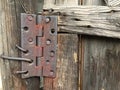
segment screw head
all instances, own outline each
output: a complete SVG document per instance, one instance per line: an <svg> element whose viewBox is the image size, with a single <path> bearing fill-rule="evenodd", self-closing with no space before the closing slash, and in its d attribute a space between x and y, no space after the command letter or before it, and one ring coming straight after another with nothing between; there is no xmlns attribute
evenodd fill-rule
<svg viewBox="0 0 120 90"><path fill-rule="evenodd" d="M45 19L46 23L49 23L50 21L50 17L48 17Z"/></svg>
<svg viewBox="0 0 120 90"><path fill-rule="evenodd" d="M31 37L27 40L30 42L34 41L33 40L33 38Z"/></svg>
<svg viewBox="0 0 120 90"><path fill-rule="evenodd" d="M51 40L48 39L46 42L47 45L50 45L51 44Z"/></svg>
<svg viewBox="0 0 120 90"><path fill-rule="evenodd" d="M27 17L29 21L32 21L33 20L33 16L31 15L30 15Z"/></svg>

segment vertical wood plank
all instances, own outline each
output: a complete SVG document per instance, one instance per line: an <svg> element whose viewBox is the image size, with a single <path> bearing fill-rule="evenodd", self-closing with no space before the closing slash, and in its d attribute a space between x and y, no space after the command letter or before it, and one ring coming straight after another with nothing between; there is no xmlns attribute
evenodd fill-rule
<svg viewBox="0 0 120 90"><path fill-rule="evenodd" d="M1 19L0 24L0 41L1 39L0 48L0 55L3 54L7 55L8 56L19 57L19 55L18 51L15 47L15 45L20 43L20 13L26 11L30 11L28 12L31 13L35 12L35 1L33 2L27 0L21 1L23 0L0 0L0 9L1 13L0 18ZM21 79L20 75L15 74L15 73L18 69L19 72L21 69L21 63L16 61L14 61L4 60L0 58L0 62L2 78L2 82L3 90L31 90L36 89L34 90L39 90L39 78L35 78L24 80L26 79ZM23 10L24 7L24 11Z"/></svg>
<svg viewBox="0 0 120 90"><path fill-rule="evenodd" d="M58 35L58 52L57 67L57 71L56 73L57 75L55 79L47 78L44 79L44 90L77 90L78 86L78 81L77 83L78 79L78 36L73 34L62 34Z"/></svg>
<svg viewBox="0 0 120 90"><path fill-rule="evenodd" d="M81 35L79 35L79 48L78 46L79 50L79 75L78 86L78 90L83 90L83 75L84 67L83 69L84 65L84 37Z"/></svg>
<svg viewBox="0 0 120 90"><path fill-rule="evenodd" d="M84 38L84 69L83 86L83 90L120 90L120 71L119 73L120 67L120 61L119 63L120 57L120 40L108 38L95 37L87 36L85 37Z"/></svg>
<svg viewBox="0 0 120 90"><path fill-rule="evenodd" d="M90 52L84 49L85 46L86 48L85 40L85 36L82 35L80 38L81 38L79 42L80 45L79 52L81 52L79 56L81 57L79 57L80 59L80 70L79 68L80 72L80 76L78 77L80 77L79 82L80 87L79 90L91 90L88 88L86 89L84 85L86 85L87 81L86 78L85 80L86 76L85 72L86 72L84 67L85 67L86 64L84 63L87 62L86 57L89 57L85 55L85 52ZM82 5L99 5L102 6L100 5L105 5L105 1L101 0L82 0ZM89 42L89 38L88 39L87 37L86 42ZM93 44L92 44L93 46L95 45ZM97 41L97 36L96 39ZM86 82L84 81L86 80Z"/></svg>
<svg viewBox="0 0 120 90"><path fill-rule="evenodd" d="M15 44L17 44L19 39L18 40L20 29L17 28L16 9L20 7L18 4L15 9L15 4L14 0L0 0L0 9L1 13L0 18L1 19L0 24L0 37L1 39L0 48L1 46L0 50L0 54L4 54L8 56L8 55L11 56L18 56L18 53L16 49L15 48ZM16 62L5 60L3 60L0 58L1 69L2 79L3 90L14 90L12 89L17 90L25 90L26 86L25 87L25 83L19 76L19 75L14 74L14 72L20 69L20 63L16 61Z"/></svg>

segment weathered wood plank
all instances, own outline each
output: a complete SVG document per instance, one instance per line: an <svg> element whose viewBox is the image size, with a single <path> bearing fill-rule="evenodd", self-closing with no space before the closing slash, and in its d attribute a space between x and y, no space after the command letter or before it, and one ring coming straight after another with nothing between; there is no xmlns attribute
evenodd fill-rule
<svg viewBox="0 0 120 90"><path fill-rule="evenodd" d="M120 0L105 0L105 2L106 2L108 6L120 6Z"/></svg>
<svg viewBox="0 0 120 90"><path fill-rule="evenodd" d="M68 0L70 1L66 0L56 0L55 6L56 5L60 5L69 6L73 5L71 6L76 6L74 5L78 6L78 0Z"/></svg>
<svg viewBox="0 0 120 90"><path fill-rule="evenodd" d="M120 61L119 63L120 57L120 40L116 39L107 38L95 37L88 36L84 37L84 66L83 64L84 68L83 76L84 74L83 81L83 89L81 90L120 90L120 71L119 73L120 67Z"/></svg>
<svg viewBox="0 0 120 90"><path fill-rule="evenodd" d="M23 9L25 13L36 13L37 9L37 0L31 1L33 0L18 0L19 3Z"/></svg>
<svg viewBox="0 0 120 90"><path fill-rule="evenodd" d="M120 7L113 7L109 8L111 7L101 6L82 6L78 7L72 8L67 8L63 7L63 9L56 8L53 13L55 14L56 13L60 13L60 17L58 23L58 24L60 28L60 32L71 32L81 34L95 35L99 36L103 36L116 38L120 38L120 19L119 21L120 17Z"/></svg>
<svg viewBox="0 0 120 90"><path fill-rule="evenodd" d="M0 17L1 21L0 22L0 41L1 39L0 48L0 55L3 54L8 56L19 57L18 51L15 47L15 45L20 43L20 13L26 11L30 11L28 12L31 13L34 11L32 7L36 8L34 6L35 2L34 0L34 3L30 2L32 0L24 0L23 3L22 2L22 0L21 1L20 3L20 0L0 0L0 9L1 13ZM20 71L21 69L21 63L16 61L14 61L4 60L0 58L0 63L2 78L2 82L3 90L31 90L36 89L34 90L39 90L39 78L35 79L37 78L28 79L26 80L21 78L20 75L15 74L16 71ZM24 5L21 4L23 4L24 2ZM29 10L28 8L29 6ZM24 7L24 11L23 10Z"/></svg>
<svg viewBox="0 0 120 90"><path fill-rule="evenodd" d="M83 0L83 4L81 5L101 5L102 6L106 4L102 1L104 0Z"/></svg>
<svg viewBox="0 0 120 90"><path fill-rule="evenodd" d="M19 39L18 40L19 34L18 36L19 32L19 28L18 30L17 25L16 15L15 4L14 0L0 0L0 9L1 13L0 18L1 19L0 24L0 37L1 39L0 48L1 46L0 50L0 54L3 54L11 56L18 56L18 53L16 49L15 48L15 44L17 44ZM15 74L15 70L16 71L20 69L20 63L18 62L14 62L6 60L6 61L1 59L0 57L0 65L1 69L2 81L3 90L25 90L26 86L25 87L25 83L19 76ZM20 5L16 6L16 8L17 8L21 7L19 6Z"/></svg>
<svg viewBox="0 0 120 90"><path fill-rule="evenodd" d="M44 0L44 3L43 7L46 8L53 7L55 3L55 0Z"/></svg>
<svg viewBox="0 0 120 90"><path fill-rule="evenodd" d="M67 7L78 6L79 2L78 0L68 0L70 1L66 0L44 0L44 7L43 5L44 9L46 9L50 8L48 9L52 8L57 7L55 6L60 7L62 6Z"/></svg>
<svg viewBox="0 0 120 90"><path fill-rule="evenodd" d="M47 78L44 79L44 90L77 90L78 86L78 81L77 83L78 79L78 36L75 34L59 34L58 37L58 54L57 67L57 71L56 73L57 75L55 79Z"/></svg>

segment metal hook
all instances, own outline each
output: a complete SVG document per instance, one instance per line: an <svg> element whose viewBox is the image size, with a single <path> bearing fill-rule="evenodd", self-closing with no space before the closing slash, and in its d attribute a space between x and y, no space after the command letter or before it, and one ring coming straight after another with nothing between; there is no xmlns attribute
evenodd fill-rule
<svg viewBox="0 0 120 90"><path fill-rule="evenodd" d="M1 55L0 57L4 59L12 60L19 61L23 61L31 63L33 62L33 60L25 58L13 57L12 57Z"/></svg>
<svg viewBox="0 0 120 90"><path fill-rule="evenodd" d="M27 71L17 71L14 73L19 74L27 74L29 72Z"/></svg>
<svg viewBox="0 0 120 90"><path fill-rule="evenodd" d="M26 53L29 51L17 45L16 46L17 48L23 52Z"/></svg>

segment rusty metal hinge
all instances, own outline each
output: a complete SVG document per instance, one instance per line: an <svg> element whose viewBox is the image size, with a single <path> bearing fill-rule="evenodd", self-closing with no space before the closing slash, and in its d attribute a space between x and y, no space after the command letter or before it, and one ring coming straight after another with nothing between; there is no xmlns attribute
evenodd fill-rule
<svg viewBox="0 0 120 90"><path fill-rule="evenodd" d="M22 58L27 58L31 60L31 62L22 62L22 71L24 71L24 73L22 73L22 78L27 78L37 76L55 77L56 67L56 61L57 39L57 17L55 16L45 16L41 15L29 14L22 13L21 16L21 46L23 50L22 55L21 53Z"/></svg>

